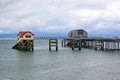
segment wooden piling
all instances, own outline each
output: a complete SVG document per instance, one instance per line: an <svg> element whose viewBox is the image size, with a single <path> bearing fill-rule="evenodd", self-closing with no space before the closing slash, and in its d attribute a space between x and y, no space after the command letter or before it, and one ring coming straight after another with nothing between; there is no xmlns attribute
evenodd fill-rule
<svg viewBox="0 0 120 80"><path fill-rule="evenodd" d="M54 47L55 47L57 52L58 48L58 40L56 39L49 39L49 49L51 52L51 48Z"/></svg>
<svg viewBox="0 0 120 80"><path fill-rule="evenodd" d="M15 44L12 48L13 49L21 50L28 51L34 51L34 41L32 40L21 40L21 41Z"/></svg>
<svg viewBox="0 0 120 80"><path fill-rule="evenodd" d="M96 50L105 50L109 51L118 50L116 51L120 50L120 39L110 38L81 38L79 39L76 40L79 41L80 41L81 46L80 44L80 49L83 48L94 48ZM73 51L75 47L74 43L75 44L76 43L75 41L76 39L70 38L64 39L66 42L67 43L73 44L72 46L70 45L66 45L72 48ZM78 43L80 42L77 42Z"/></svg>
<svg viewBox="0 0 120 80"><path fill-rule="evenodd" d="M117 44L118 48L118 52L120 50L119 46L120 48L119 44L120 42L118 40L118 46Z"/></svg>
<svg viewBox="0 0 120 80"><path fill-rule="evenodd" d="M64 40L62 40L62 48L64 45Z"/></svg>
<svg viewBox="0 0 120 80"><path fill-rule="evenodd" d="M75 50L73 49L78 48L78 50L81 50L81 40L77 40L73 39L72 42L72 50Z"/></svg>
<svg viewBox="0 0 120 80"><path fill-rule="evenodd" d="M66 47L67 46L66 41L68 40L64 39L62 41L62 47Z"/></svg>

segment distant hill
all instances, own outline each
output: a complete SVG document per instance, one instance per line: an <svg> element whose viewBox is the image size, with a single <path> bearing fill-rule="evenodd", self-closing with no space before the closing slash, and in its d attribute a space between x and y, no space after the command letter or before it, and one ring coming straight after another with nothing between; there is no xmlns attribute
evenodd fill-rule
<svg viewBox="0 0 120 80"><path fill-rule="evenodd" d="M50 33L46 32L48 33L44 32L36 33L33 32L33 33L35 36L35 38L43 38L56 37L58 38L63 37L68 37L68 34L66 33L52 33L48 32ZM112 37L110 38L116 37L114 36L120 37L120 35L118 34L88 34L88 37ZM13 33L15 34L0 34L0 38L17 38L17 33Z"/></svg>
<svg viewBox="0 0 120 80"><path fill-rule="evenodd" d="M0 34L0 38L16 38L17 35L15 34Z"/></svg>
<svg viewBox="0 0 120 80"><path fill-rule="evenodd" d="M40 37L38 38L43 37L67 37L67 34L63 33L50 33L42 32L40 33L32 33L36 36L34 37ZM0 38L16 38L17 37L17 33L13 33L15 34L0 34Z"/></svg>

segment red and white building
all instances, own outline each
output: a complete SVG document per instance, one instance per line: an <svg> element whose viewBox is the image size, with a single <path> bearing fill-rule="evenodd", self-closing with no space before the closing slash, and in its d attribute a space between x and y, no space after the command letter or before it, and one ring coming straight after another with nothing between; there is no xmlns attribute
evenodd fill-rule
<svg viewBox="0 0 120 80"><path fill-rule="evenodd" d="M34 34L32 32L28 31L20 31L17 36L18 36L18 42L22 40L33 40L34 38Z"/></svg>

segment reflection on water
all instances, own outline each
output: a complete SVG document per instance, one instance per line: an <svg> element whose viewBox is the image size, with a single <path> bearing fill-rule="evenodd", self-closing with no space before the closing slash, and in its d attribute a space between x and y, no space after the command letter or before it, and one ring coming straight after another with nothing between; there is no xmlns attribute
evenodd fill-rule
<svg viewBox="0 0 120 80"><path fill-rule="evenodd" d="M120 80L120 52L114 51L113 52L109 51L108 52L102 51L96 51L88 49L83 49L80 51L73 51L69 48L62 48L60 44L59 45L59 50L57 51L49 51L48 48L48 40L35 40L35 50L34 52L20 51L12 49L11 50L11 46L13 46L16 41L14 40L0 40L0 80Z"/></svg>

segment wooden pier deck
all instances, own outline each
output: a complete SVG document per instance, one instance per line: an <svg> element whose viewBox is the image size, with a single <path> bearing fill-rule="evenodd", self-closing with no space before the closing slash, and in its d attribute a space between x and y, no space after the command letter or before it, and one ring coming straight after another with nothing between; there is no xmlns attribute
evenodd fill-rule
<svg viewBox="0 0 120 80"><path fill-rule="evenodd" d="M92 48L96 50L120 50L120 39L118 38L84 38L76 39L70 38L66 38L62 40L62 46L65 47L70 45L67 43L71 43L74 41L72 40L76 40L80 43L80 47L83 48ZM72 43L71 45L73 45Z"/></svg>

